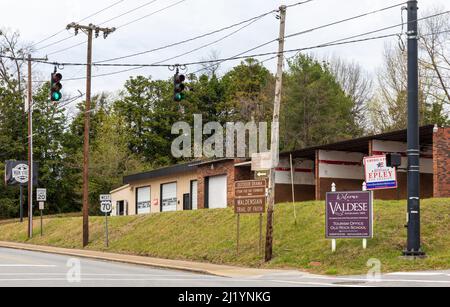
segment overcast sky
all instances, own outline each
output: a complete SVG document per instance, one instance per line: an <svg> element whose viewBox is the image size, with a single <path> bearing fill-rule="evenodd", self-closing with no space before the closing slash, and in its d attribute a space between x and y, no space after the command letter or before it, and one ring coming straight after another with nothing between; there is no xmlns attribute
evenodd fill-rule
<svg viewBox="0 0 450 307"><path fill-rule="evenodd" d="M102 60L155 48L202 34L261 14L276 8L283 4L291 4L299 1L292 0L185 0L181 4L119 29L105 40L98 37L94 42L94 61ZM118 1L119 0L58 0L23 1L11 0L2 0L2 8L0 12L0 28L20 31L23 41L35 43L65 28L68 23L82 19ZM287 34L293 33L402 2L391 0L316 0L307 4L290 8L287 13ZM183 63L208 58L213 49L222 57L229 57L277 37L279 22L274 15L269 15L234 35L216 44L172 61L170 63ZM401 23L401 12L399 7L384 12L286 40L286 49L300 48L319 44ZM388 42L396 42L395 38L337 47L324 48L313 52L320 56L339 56L349 61L356 61L371 73L375 72L381 64L384 45ZM150 75L156 79L169 77L172 73L166 68L146 68L131 72L93 79L93 93L104 91L115 91L121 88L130 75ZM216 40L238 28L236 28L189 43L149 54L122 60L126 63L153 63L179 54ZM156 11L181 0L157 0L151 4L103 25L110 27L119 27L128 22ZM147 3L150 0L124 0L123 2L83 22L88 23L101 24L107 20ZM51 61L86 62L86 44L48 57ZM82 33L61 43L37 51L33 56L43 56L86 40L86 35ZM422 14L436 6L450 11L450 0L423 0L418 2ZM62 72L65 79L85 76L85 67L65 67ZM65 81L63 90L73 92L79 89L83 92L85 88L84 81ZM65 31L51 39L36 46L36 50L69 36L74 32ZM46 65L40 64L35 67L36 74L35 79L46 77L52 68ZM124 68L93 68L93 74L101 74L120 70ZM277 50L277 44L274 43L252 52L272 52ZM222 65L221 72L225 72L240 61L233 61ZM264 63L271 71L275 71L275 59ZM379 34L396 33L400 31L400 27ZM199 67L191 66L187 72L195 72Z"/></svg>

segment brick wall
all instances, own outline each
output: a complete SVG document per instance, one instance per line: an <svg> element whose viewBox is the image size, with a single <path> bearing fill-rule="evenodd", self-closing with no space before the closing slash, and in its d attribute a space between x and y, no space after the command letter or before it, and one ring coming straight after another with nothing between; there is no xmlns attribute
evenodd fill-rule
<svg viewBox="0 0 450 307"><path fill-rule="evenodd" d="M450 132L450 128L440 128L437 133L434 134L433 139L433 167L434 171L433 190L434 197L450 197Z"/></svg>

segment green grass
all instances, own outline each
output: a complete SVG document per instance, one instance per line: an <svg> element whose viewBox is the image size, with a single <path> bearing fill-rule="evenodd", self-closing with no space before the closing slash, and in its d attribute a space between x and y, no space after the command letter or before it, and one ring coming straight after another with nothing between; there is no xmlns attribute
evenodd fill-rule
<svg viewBox="0 0 450 307"><path fill-rule="evenodd" d="M274 222L274 259L265 265L258 254L259 228L259 215L241 216L240 255L236 255L236 217L231 209L189 211L129 217L109 217L110 233L110 249L104 249L104 217L90 217L90 243L88 249L166 258L266 268L291 268L332 275L339 274L365 274L368 269L366 264L369 259L374 258L381 260L383 272L439 269L450 269L450 199L433 199L422 201L422 243L428 257L423 260L407 261L400 257L406 241L405 219L406 201L376 201L374 217L374 239L369 240L368 249L363 251L361 240L338 240L337 252L332 254L329 240L324 239L324 202L307 202L297 204L297 224L294 220L293 204L283 204L276 207ZM26 224L15 223L0 225L0 240L20 242L70 248L81 248L82 228L82 221L80 217L63 217L44 220L44 237L39 236L39 222L35 221L34 236L33 240L27 240Z"/></svg>

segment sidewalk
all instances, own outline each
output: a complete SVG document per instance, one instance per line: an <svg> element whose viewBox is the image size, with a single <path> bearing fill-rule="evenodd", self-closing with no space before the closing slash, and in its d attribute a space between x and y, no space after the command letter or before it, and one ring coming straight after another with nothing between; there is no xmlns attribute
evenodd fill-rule
<svg viewBox="0 0 450 307"><path fill-rule="evenodd" d="M269 274L283 273L290 272L285 270L254 269L250 268L222 265L189 261L175 260L130 255L111 253L98 251L60 248L47 246L42 246L20 243L6 242L0 241L0 248L7 248L40 252L78 257L132 264L149 266L159 268L179 270L192 272L233 278L240 277L257 277Z"/></svg>

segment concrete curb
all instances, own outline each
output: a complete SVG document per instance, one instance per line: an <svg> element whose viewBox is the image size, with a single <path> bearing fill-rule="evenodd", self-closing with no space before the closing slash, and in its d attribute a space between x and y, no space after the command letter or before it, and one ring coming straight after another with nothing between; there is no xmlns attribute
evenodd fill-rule
<svg viewBox="0 0 450 307"><path fill-rule="evenodd" d="M130 264L147 266L156 268L178 270L196 273L216 276L233 278L242 277L249 277L256 278L268 274L276 274L290 272L286 270L277 270L257 269L224 265L178 260L165 259L149 257L120 254L106 252L87 250L73 249L36 245L23 243L7 242L0 241L0 248L6 248L54 254L107 261Z"/></svg>

